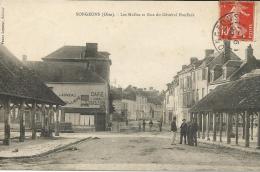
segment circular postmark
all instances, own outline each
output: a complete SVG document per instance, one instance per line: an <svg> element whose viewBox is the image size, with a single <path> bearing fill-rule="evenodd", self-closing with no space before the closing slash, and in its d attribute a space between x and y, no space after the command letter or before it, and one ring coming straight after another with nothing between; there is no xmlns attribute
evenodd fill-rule
<svg viewBox="0 0 260 172"><path fill-rule="evenodd" d="M227 14L219 18L215 24L214 25L212 32L212 40L214 47L218 52L222 52L224 50L225 46L224 41L230 41L230 45L233 45L231 46L230 46L233 51L238 51L239 40L228 40L220 39L220 32L224 30L220 28L224 25L228 25L227 20L233 16L231 15L235 15L234 14L232 11L231 13L227 13Z"/></svg>

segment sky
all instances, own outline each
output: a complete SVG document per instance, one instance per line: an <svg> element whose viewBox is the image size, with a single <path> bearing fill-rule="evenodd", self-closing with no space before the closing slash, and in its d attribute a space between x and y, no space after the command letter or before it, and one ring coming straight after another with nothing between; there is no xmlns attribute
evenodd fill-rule
<svg viewBox="0 0 260 172"><path fill-rule="evenodd" d="M144 88L153 87L160 90L165 89L167 83L172 81L173 76L180 70L183 64L188 64L191 57L203 58L205 53L205 49L214 49L211 37L213 27L219 17L219 9L218 2L184 2L180 1L174 2L143 2L136 2L126 1L122 2L114 1L70 1L56 0L58 1L40 0L36 1L30 0L2 0L1 5L5 11L5 30L4 34L5 40L5 46L15 55L20 59L23 54L27 55L29 60L38 60L65 45L79 45L83 46L88 42L96 42L100 51L107 51L111 53L110 57L112 61L110 81L114 84L124 87L128 86L129 84ZM260 59L260 49L256 50L256 47L260 47L260 29L259 22L255 24L255 37L253 42L240 42L236 52L243 60L245 57L245 49L250 43L255 50L254 55ZM121 16L121 13L136 13L141 14L154 13L177 13L177 16ZM104 17L100 16L76 16L77 12L92 13L114 13L114 17L108 16ZM260 2L256 3L256 11L259 11ZM189 13L191 16L179 16L179 13L185 14ZM260 18L260 13L256 13L256 18Z"/></svg>

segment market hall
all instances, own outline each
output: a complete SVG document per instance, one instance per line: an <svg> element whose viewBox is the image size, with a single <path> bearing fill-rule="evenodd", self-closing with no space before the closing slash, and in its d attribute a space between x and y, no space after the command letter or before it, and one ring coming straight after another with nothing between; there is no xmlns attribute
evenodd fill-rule
<svg viewBox="0 0 260 172"><path fill-rule="evenodd" d="M55 135L59 135L60 107L66 104L48 88L38 77L36 73L32 70L23 65L23 63L16 58L4 45L0 45L0 101L1 107L0 122L4 128L3 129L4 133L0 138L3 142L4 145L9 145L11 141L11 131L14 130L19 131L19 141L23 142L25 138L25 129L26 131L25 121L29 121L29 130L31 130L31 135L32 139L36 139L37 135L37 119L40 123L41 136L47 137L52 136L53 129L55 131Z"/></svg>

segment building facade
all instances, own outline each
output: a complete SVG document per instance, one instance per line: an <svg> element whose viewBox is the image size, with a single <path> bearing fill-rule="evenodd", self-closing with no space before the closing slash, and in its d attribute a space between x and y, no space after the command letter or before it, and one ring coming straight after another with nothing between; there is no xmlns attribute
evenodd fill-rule
<svg viewBox="0 0 260 172"><path fill-rule="evenodd" d="M139 120L143 119L150 120L150 119L155 120L161 120L162 118L162 102L163 100L160 95L158 91L150 89L151 90L142 89L130 86L129 85L126 89L118 88L112 88L111 90L115 96L114 95L113 104L116 113L122 114L123 116L125 115L127 120Z"/></svg>
<svg viewBox="0 0 260 172"><path fill-rule="evenodd" d="M45 83L67 104L62 107L62 122L71 122L74 129L81 128L93 128L98 131L105 130L110 119L109 112L109 89L111 60L109 58L110 53L106 52L98 51L98 47L97 43L86 43L86 46L64 46L41 59L44 61L28 61L24 58L24 63L29 67L34 69Z"/></svg>
<svg viewBox="0 0 260 172"><path fill-rule="evenodd" d="M241 60L231 49L229 41L225 41L225 47L223 52L214 52L214 50L209 49L205 50L205 56L201 61L197 58L193 57L190 60L190 64L181 66L182 68L173 79L173 81L167 84L167 89L165 93L164 108L163 112L164 114L164 122L169 124L174 116L177 118L177 123L179 126L182 122L182 119L189 119L189 109L194 105L217 86L225 83L239 79L242 75L251 71L255 69L260 68L259 61L254 57L253 52L251 45L246 49L246 56L245 60Z"/></svg>

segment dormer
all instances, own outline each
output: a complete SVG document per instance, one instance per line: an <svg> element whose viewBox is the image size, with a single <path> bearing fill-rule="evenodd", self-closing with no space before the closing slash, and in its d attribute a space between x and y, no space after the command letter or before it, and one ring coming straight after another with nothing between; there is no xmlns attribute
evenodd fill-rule
<svg viewBox="0 0 260 172"><path fill-rule="evenodd" d="M216 64L210 71L210 82L212 82L219 78L222 74L222 66L218 64Z"/></svg>
<svg viewBox="0 0 260 172"><path fill-rule="evenodd" d="M227 79L232 73L238 69L243 62L240 60L230 60L228 61L222 66L223 70L223 79Z"/></svg>

